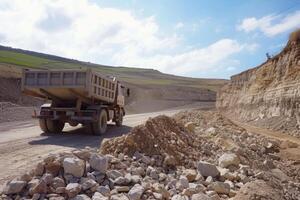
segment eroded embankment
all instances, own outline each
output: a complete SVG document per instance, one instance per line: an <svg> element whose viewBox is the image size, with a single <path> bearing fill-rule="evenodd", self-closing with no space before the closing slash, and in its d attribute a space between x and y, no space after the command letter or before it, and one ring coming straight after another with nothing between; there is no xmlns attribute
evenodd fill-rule
<svg viewBox="0 0 300 200"><path fill-rule="evenodd" d="M253 123L257 125L285 132L296 136L300 136L300 30L299 30L291 34L290 38L285 48L279 54L257 67L238 74L231 77L231 81L221 89L217 96L217 108L235 119L241 120Z"/></svg>

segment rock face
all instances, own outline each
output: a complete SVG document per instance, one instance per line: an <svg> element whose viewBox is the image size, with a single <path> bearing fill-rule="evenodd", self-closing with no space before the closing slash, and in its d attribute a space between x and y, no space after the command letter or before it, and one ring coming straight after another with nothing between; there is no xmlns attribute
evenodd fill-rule
<svg viewBox="0 0 300 200"><path fill-rule="evenodd" d="M228 113L234 118L236 117L245 121L252 121L257 125L265 126L267 123L267 128L271 128L276 130L280 130L290 132L294 135L300 136L300 50L300 29L291 34L290 38L285 48L277 55L257 67L253 68L231 77L231 81L220 90L217 96L217 101L216 105L219 110Z"/></svg>

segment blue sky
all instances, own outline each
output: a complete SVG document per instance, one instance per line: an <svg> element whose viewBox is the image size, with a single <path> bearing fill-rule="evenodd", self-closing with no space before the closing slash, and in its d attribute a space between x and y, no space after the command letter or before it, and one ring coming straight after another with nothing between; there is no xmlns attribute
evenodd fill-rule
<svg viewBox="0 0 300 200"><path fill-rule="evenodd" d="M163 72L179 75L195 77L216 78L227 78L248 68L256 66L266 60L266 51L273 55L282 49L287 41L290 32L300 27L300 0L264 0L242 1L233 0L215 1L192 0L188 1L178 0L159 0L146 1L132 0L128 1L114 0L59 0L55 1L47 0L42 1L34 0L2 0L0 4L0 25L7 28L0 30L0 44L68 57L103 64L118 66L126 66L158 69Z"/></svg>

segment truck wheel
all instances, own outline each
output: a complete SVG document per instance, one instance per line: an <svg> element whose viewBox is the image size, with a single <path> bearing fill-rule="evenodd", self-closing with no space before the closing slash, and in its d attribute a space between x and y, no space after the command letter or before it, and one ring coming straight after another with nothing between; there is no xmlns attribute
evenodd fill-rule
<svg viewBox="0 0 300 200"><path fill-rule="evenodd" d="M122 126L123 122L123 113L122 109L120 109L119 114L117 118L115 123L117 124L115 125L119 127Z"/></svg>
<svg viewBox="0 0 300 200"><path fill-rule="evenodd" d="M105 109L102 109L100 112L99 118L97 122L92 123L92 128L95 135L101 135L105 133L107 129L107 113Z"/></svg>
<svg viewBox="0 0 300 200"><path fill-rule="evenodd" d="M58 120L53 120L47 119L46 122L48 130L51 133L61 133L65 125L65 123Z"/></svg>
<svg viewBox="0 0 300 200"><path fill-rule="evenodd" d="M47 127L46 119L39 119L39 124L40 128L44 133L48 133L49 131Z"/></svg>

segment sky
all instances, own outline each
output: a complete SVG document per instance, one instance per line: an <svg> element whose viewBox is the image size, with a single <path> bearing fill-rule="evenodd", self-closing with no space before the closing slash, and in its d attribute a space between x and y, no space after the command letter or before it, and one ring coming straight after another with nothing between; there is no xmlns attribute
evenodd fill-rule
<svg viewBox="0 0 300 200"><path fill-rule="evenodd" d="M246 1L236 0L192 0L186 1L180 0L53 0L0 0L0 44L7 46L46 53L74 59L106 65L145 68L152 68L166 73L184 76L204 78L228 78L232 75L256 66L266 60L266 54L275 55L285 46L290 32L300 27L300 0L250 0Z"/></svg>

